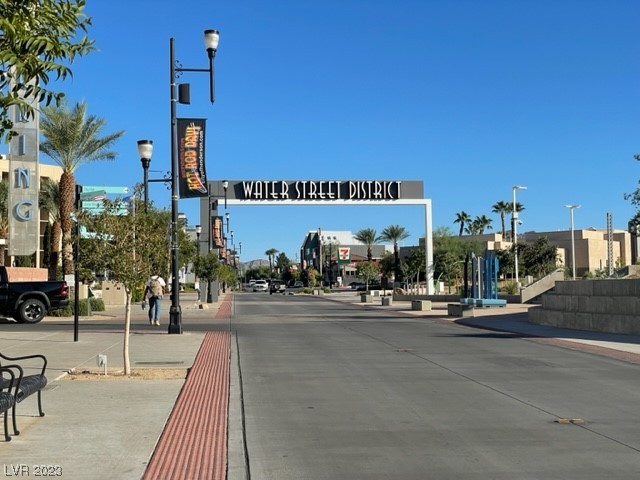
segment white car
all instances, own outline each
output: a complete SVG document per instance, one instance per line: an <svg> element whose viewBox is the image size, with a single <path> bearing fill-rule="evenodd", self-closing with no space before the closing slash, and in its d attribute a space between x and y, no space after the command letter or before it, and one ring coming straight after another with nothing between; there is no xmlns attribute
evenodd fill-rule
<svg viewBox="0 0 640 480"><path fill-rule="evenodd" d="M256 280L253 286L253 292L258 292L262 291L263 292L267 292L268 290L268 284L266 280Z"/></svg>

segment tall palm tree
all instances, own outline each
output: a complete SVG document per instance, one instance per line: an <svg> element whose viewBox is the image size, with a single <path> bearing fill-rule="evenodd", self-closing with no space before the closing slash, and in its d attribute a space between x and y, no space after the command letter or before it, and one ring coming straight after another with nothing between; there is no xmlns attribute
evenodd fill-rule
<svg viewBox="0 0 640 480"><path fill-rule="evenodd" d="M110 149L114 144L125 132L121 131L103 136L102 131L106 124L105 120L92 115L87 116L86 102L80 102L70 109L65 105L44 107L40 121L40 128L44 138L40 145L40 150L58 164L63 170L59 183L60 195L60 212L62 236L63 262L63 274L71 274L73 270L73 250L71 238L72 223L70 214L74 211L75 183L74 171L82 164L102 160L112 160L116 159L116 153Z"/></svg>
<svg viewBox="0 0 640 480"><path fill-rule="evenodd" d="M471 218L469 214L463 211L456 213L456 218L453 223L459 223L460 225L459 232L459 236L461 237L466 226L471 222Z"/></svg>
<svg viewBox="0 0 640 480"><path fill-rule="evenodd" d="M357 241L361 242L367 246L367 258L370 263L372 259L372 246L380 241L381 239L377 234L376 230L372 228L366 228L358 231L354 236Z"/></svg>
<svg viewBox="0 0 640 480"><path fill-rule="evenodd" d="M396 279L400 277L400 265L398 243L399 242L409 237L410 235L405 228L398 225L392 225L385 228L381 233L380 240L385 241L392 242L394 247L394 253L395 273Z"/></svg>
<svg viewBox="0 0 640 480"><path fill-rule="evenodd" d="M501 233L504 241L506 238L505 216L510 210L510 203L503 201L497 201L492 207L492 212L500 215L501 223Z"/></svg>
<svg viewBox="0 0 640 480"><path fill-rule="evenodd" d="M270 274L272 274L273 268L273 261L276 253L278 253L278 250L274 248L271 248L265 251L265 253L269 259Z"/></svg>
<svg viewBox="0 0 640 480"><path fill-rule="evenodd" d="M61 225L60 204L61 206L59 182L45 177L41 183L39 195L39 207L45 209L48 213L49 217L48 219L51 224L51 242L50 249L51 255L49 265L49 279L56 279L57 267L59 263L59 259L62 234Z"/></svg>

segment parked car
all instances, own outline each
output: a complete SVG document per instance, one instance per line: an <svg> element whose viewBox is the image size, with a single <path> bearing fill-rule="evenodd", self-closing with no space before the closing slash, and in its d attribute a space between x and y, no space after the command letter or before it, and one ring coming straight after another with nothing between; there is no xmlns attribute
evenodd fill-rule
<svg viewBox="0 0 640 480"><path fill-rule="evenodd" d="M268 284L266 280L256 280L252 288L253 288L253 292L264 292L268 291Z"/></svg>
<svg viewBox="0 0 640 480"><path fill-rule="evenodd" d="M12 317L19 323L39 323L47 313L67 306L69 302L68 293L68 287L66 281L9 281L6 267L0 265L0 310L0 314Z"/></svg>
<svg viewBox="0 0 640 480"><path fill-rule="evenodd" d="M377 283L371 283L367 285L363 284L362 284L356 288L356 291L365 291L378 290L382 290L382 288L381 284Z"/></svg>
<svg viewBox="0 0 640 480"><path fill-rule="evenodd" d="M269 292L270 294L277 293L284 293L285 289L285 283L279 280L272 280L269 286Z"/></svg>

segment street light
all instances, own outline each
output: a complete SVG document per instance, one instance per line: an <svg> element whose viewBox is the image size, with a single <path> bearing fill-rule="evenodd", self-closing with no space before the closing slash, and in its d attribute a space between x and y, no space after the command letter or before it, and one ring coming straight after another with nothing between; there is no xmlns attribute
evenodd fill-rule
<svg viewBox="0 0 640 480"><path fill-rule="evenodd" d="M572 272L573 280L576 280L576 276L575 253L575 246L574 223L574 209L582 207L577 203L576 205L566 205L564 206L570 210L570 219L571 237L572 259Z"/></svg>
<svg viewBox="0 0 640 480"><path fill-rule="evenodd" d="M319 263L318 261L319 269L320 283L320 287L322 287L323 281L323 269L322 260L323 262L322 255L322 231L320 227L319 227L317 231L319 248Z"/></svg>
<svg viewBox="0 0 640 480"><path fill-rule="evenodd" d="M178 247L178 213L179 187L178 183L179 167L177 133L177 113L176 106L177 102L184 103L189 103L189 95L188 84L183 84L178 87L180 98L176 96L176 73L187 72L204 72L209 73L210 87L210 100L213 105L215 100L214 75L213 61L216 53L219 41L219 31L210 29L204 31L204 38L205 46L209 60L209 65L208 69L196 68L186 68L179 65L175 59L175 43L174 38L170 38L170 109L171 131L171 212L172 216L171 229L171 261L172 279L171 306L169 312L169 334L182 334L182 314L179 299L179 281L178 274L179 270Z"/></svg>
<svg viewBox="0 0 640 480"><path fill-rule="evenodd" d="M515 265L515 277L516 285L519 287L518 259L517 233L518 215L516 205L516 190L523 190L528 188L521 185L517 185L512 187L513 205L512 203L513 210L512 214L513 228L514 257Z"/></svg>
<svg viewBox="0 0 640 480"><path fill-rule="evenodd" d="M195 228L196 237L197 249L197 259L199 259L200 255L200 237L202 230L202 229L201 225L196 225ZM198 289L197 287L198 297L198 303L200 303L200 292L201 290L199 284L199 279L196 275L196 279L198 283Z"/></svg>
<svg viewBox="0 0 640 480"><path fill-rule="evenodd" d="M229 184L230 183L226 180L225 179L222 183L223 189L224 189L225 207L225 211L227 208L227 192Z"/></svg>
<svg viewBox="0 0 640 480"><path fill-rule="evenodd" d="M230 213L228 212L225 213L226 224L226 228L227 232L229 232L230 224L229 225L230 217Z"/></svg>
<svg viewBox="0 0 640 480"><path fill-rule="evenodd" d="M143 172L144 194L144 208L146 214L149 199L148 192L148 182L149 184L148 173L149 169L153 150L153 140L137 140L138 149L138 153L142 164Z"/></svg>

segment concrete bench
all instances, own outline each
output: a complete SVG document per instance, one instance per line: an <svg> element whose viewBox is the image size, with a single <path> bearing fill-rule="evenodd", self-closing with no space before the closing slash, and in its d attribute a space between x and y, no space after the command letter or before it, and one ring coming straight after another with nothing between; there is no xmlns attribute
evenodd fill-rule
<svg viewBox="0 0 640 480"><path fill-rule="evenodd" d="M430 311L432 308L431 301L429 300L412 300L411 303L411 310L416 311Z"/></svg>
<svg viewBox="0 0 640 480"><path fill-rule="evenodd" d="M12 408L12 419L14 435L19 435L20 433L17 428L16 415L16 405L32 395L37 393L38 411L41 417L45 415L42 409L41 393L47 384L47 379L45 375L47 360L45 356L40 354L15 357L10 357L0 353L0 359L12 362L14 363L2 365L0 362L0 368L4 367L0 379L0 391L13 391L15 402ZM38 365L39 373L28 375L24 375L25 364L19 365L15 363L16 361L28 361L33 360L42 361L42 366ZM13 370L14 375L4 375L7 369Z"/></svg>
<svg viewBox="0 0 640 480"><path fill-rule="evenodd" d="M373 301L373 296L369 294L362 294L360 295L361 299L361 303L372 303Z"/></svg>
<svg viewBox="0 0 640 480"><path fill-rule="evenodd" d="M391 296L385 296L381 298L381 305L384 306L390 306L393 304L393 300Z"/></svg>
<svg viewBox="0 0 640 480"><path fill-rule="evenodd" d="M448 303L447 308L448 316L461 317L474 316L473 305L464 304L460 303Z"/></svg>

